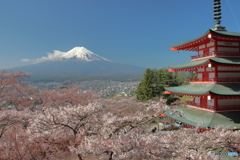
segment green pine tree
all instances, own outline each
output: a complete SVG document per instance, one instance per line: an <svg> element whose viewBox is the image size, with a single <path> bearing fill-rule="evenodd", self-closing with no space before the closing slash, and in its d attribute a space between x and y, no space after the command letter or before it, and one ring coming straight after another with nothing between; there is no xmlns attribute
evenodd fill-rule
<svg viewBox="0 0 240 160"><path fill-rule="evenodd" d="M145 101L151 99L153 94L153 70L151 69L146 69L146 74L145 72L144 77L141 81L136 91L137 99L143 101Z"/></svg>
<svg viewBox="0 0 240 160"><path fill-rule="evenodd" d="M171 73L173 72L168 72L168 69L164 68L163 68L158 70L156 69L147 69L144 75L144 77L141 81L136 91L136 95L138 100L145 101L155 97L157 97L164 96L169 97L164 94L165 89L163 88L165 87L169 87L183 85L187 84L189 76L192 77L196 76L194 74L194 73L187 74L186 72L179 72ZM172 98L171 95L170 98Z"/></svg>

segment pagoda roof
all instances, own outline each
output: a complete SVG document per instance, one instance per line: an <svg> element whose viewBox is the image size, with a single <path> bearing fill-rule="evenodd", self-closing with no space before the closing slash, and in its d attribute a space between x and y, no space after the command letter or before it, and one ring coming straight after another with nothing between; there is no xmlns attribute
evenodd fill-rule
<svg viewBox="0 0 240 160"><path fill-rule="evenodd" d="M193 95L198 96L199 96L211 94L227 96L239 96L240 94L240 83L228 83L224 84L190 84L181 86L171 87L165 87L165 90L170 92L173 94Z"/></svg>
<svg viewBox="0 0 240 160"><path fill-rule="evenodd" d="M240 40L240 33L235 32L221 31L216 31L212 29L209 29L206 33L199 37L191 40L186 41L179 43L173 44L170 46L174 47L170 49L174 51L177 50L188 50L192 51L197 50L199 45L204 44L206 42L210 42L211 39L225 40L238 41Z"/></svg>
<svg viewBox="0 0 240 160"><path fill-rule="evenodd" d="M216 128L217 125L221 125L230 129L239 129L240 127L240 111L236 111L232 112L228 111L224 112L210 112L202 110L200 110L188 107L183 107L185 108L179 108L168 111L165 111L164 114L176 120L180 121L184 123L192 126L196 126L200 123L202 122L203 123L200 127L200 128L205 129L209 127L212 128ZM182 112L183 114L181 117L180 114L171 114L172 111L178 112Z"/></svg>
<svg viewBox="0 0 240 160"><path fill-rule="evenodd" d="M210 62L214 62L219 64L230 65L239 66L240 64L240 58L230 57L232 58L228 57L224 58L217 57L213 57L213 58L206 59L195 61L193 61L181 64L169 66L172 70L176 70L176 71L181 69L198 68L203 67L201 66L206 65Z"/></svg>

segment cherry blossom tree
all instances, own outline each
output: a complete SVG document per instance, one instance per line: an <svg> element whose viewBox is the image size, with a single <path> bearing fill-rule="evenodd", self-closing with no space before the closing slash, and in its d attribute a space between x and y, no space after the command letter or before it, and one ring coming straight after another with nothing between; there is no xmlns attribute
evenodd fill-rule
<svg viewBox="0 0 240 160"><path fill-rule="evenodd" d="M25 130L11 122L10 128L4 132L3 136L0 138L2 146L0 148L3 154L1 158L6 160L9 155L13 155L14 159L21 159L20 156L24 159L32 159L31 154L40 159L54 159L72 156L73 153L80 159L87 159L91 156L95 156L95 159L161 159L169 158L188 159L221 159L217 156L212 157L208 151L225 152L240 152L240 142L239 131L233 131L219 126L215 129L208 132L199 133L197 129L181 129L177 131L166 134L160 133L151 133L146 131L144 124L148 122L163 109L158 102L149 102L142 106L145 110L124 116L122 110L119 114L110 112L113 104L107 105L107 103L103 105L99 103L92 103L85 105L58 107L48 107L44 108L43 112L38 111L31 117L26 118L31 125ZM113 102L119 101L115 105L124 107L123 103L128 99L119 99L117 100L108 100ZM15 124L22 124L19 119L14 118ZM5 119L10 116L6 115ZM107 108L111 105L111 109Z"/></svg>
<svg viewBox="0 0 240 160"><path fill-rule="evenodd" d="M122 114L115 114L108 111L113 110L112 104L108 105L107 104L103 105L98 102L95 103L90 103L87 105L71 105L56 107L43 107L43 112L34 118L30 123L31 124L28 128L28 133L33 136L35 140L44 141L50 145L63 146L63 142L67 146L77 146L81 144L84 140L87 137L91 138L96 137L104 137L107 141L107 138L115 137L123 133L127 133L149 122L158 116L158 112L162 111L162 107L159 107L159 103L153 104L153 102L143 105L142 103L142 107L147 107L143 113L138 111L134 114L126 116ZM123 100L112 100L112 102L117 101L119 102L114 104L118 107L118 104L123 104L124 101L130 104L135 104L135 101L125 99ZM70 152L69 148L64 147L59 149L59 153ZM76 153L80 160L85 156L89 155L84 153Z"/></svg>
<svg viewBox="0 0 240 160"><path fill-rule="evenodd" d="M217 156L212 156L208 153L212 151L221 152L240 152L240 131L235 131L219 126L209 132L198 133L198 126L194 129L180 129L176 131L165 133L153 133L149 132L149 123L158 118L159 114L171 108L165 104L165 100L161 98L144 102L137 101L136 97L115 97L112 99L101 99L92 92L81 92L78 86L63 89L40 92L29 88L21 81L21 77L27 77L26 73L16 72L18 73L2 71L0 74L0 98L2 105L8 102L17 106L17 110L13 109L1 109L0 114L0 159L7 160L20 160L57 159L73 157L83 160L91 157L94 159L115 160L136 159L170 159L170 158L195 160L196 159L222 159ZM39 110L29 109L39 104L42 106Z"/></svg>
<svg viewBox="0 0 240 160"><path fill-rule="evenodd" d="M90 102L92 102L96 99L96 95L92 92L81 92L78 85L71 88L66 88L53 91L40 92L35 89L27 87L23 80L24 77L28 77L26 73L20 72L12 72L2 71L0 74L0 101L1 105L6 106L14 106L15 110L11 110L13 108L3 107L0 114L0 154L1 152L0 159L37 159L38 156L42 159L51 157L55 155L59 155L59 142L50 142L51 136L48 137L46 129L44 136L45 135L42 139L34 138L29 134L26 129L33 120L37 117L41 118L42 115L47 115L48 109L52 109L50 113L54 113L54 106L60 110L63 109L69 105L76 105L81 104L86 105ZM40 110L36 110L36 105L38 105L43 103L44 111L41 107ZM51 130L57 133L62 133L63 135L66 133L59 128L59 130ZM60 145L64 144L62 140ZM78 130L75 127L74 131ZM72 115L67 115L70 117ZM62 121L62 126L64 123Z"/></svg>
<svg viewBox="0 0 240 160"><path fill-rule="evenodd" d="M34 90L35 89L30 89L26 88L26 84L24 83L23 78L29 77L26 73L22 72L13 72L1 71L0 74L0 106L7 105L16 105L17 107L23 105L23 106L27 106L29 105L28 103L31 98L31 94L33 94Z"/></svg>
<svg viewBox="0 0 240 160"><path fill-rule="evenodd" d="M71 105L86 105L91 102L92 102L97 99L98 96L93 92L92 91L88 91L84 92L80 91L80 87L82 86L72 86L74 87L60 89L56 90L52 90L46 91L39 93L38 103L43 107L55 107Z"/></svg>
<svg viewBox="0 0 240 160"><path fill-rule="evenodd" d="M26 127L28 126L30 119L31 119L36 116L36 112L32 112L31 110L23 110L19 111L15 110L1 110L0 115L0 154L0 159L20 160L21 159L38 159L33 157L38 157L39 155L43 155L44 150L43 149L39 150L39 146L34 143L30 143L29 139L29 135L26 131ZM40 156L41 158L44 156Z"/></svg>
<svg viewBox="0 0 240 160"><path fill-rule="evenodd" d="M167 158L190 159L192 160L197 159L222 159L218 156L211 156L210 151L221 152L239 152L239 131L234 132L226 129L219 126L211 132L198 133L196 130L186 129L182 129L178 131L172 132L167 133L169 134L157 133L153 134L149 133L142 133L137 130L133 132L129 132L125 134L121 134L110 138L99 137L95 138L91 137L85 137L84 141L78 147L70 146L71 152L85 154L83 153L93 154L100 159L122 159L120 160L129 159L163 159Z"/></svg>
<svg viewBox="0 0 240 160"><path fill-rule="evenodd" d="M98 117L102 125L97 134L81 137L81 139L76 138L69 147L71 152L81 155L81 159L90 155L94 155L100 159L158 159L169 158L192 159L219 159L218 155L212 158L208 151L214 151L219 152L223 151L228 152L239 152L240 140L239 131L233 131L219 126L210 132L199 133L198 128L194 129L180 129L179 131L171 132L167 134L159 133L154 134L146 132L144 124L150 120L161 111L165 109L164 106L160 106L161 103L157 102L149 102L142 106L145 110L124 116L120 106L131 105L131 102L127 103L127 99L117 99L113 100L109 100L113 103L105 103L105 109L108 108L107 111L109 111L113 108L114 102L121 113L111 112L100 113L103 115ZM111 108L110 110L107 104L110 104Z"/></svg>

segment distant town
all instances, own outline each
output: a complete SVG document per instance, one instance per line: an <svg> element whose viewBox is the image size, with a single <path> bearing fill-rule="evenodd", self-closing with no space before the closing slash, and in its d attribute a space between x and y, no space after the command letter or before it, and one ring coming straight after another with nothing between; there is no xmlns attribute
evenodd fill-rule
<svg viewBox="0 0 240 160"><path fill-rule="evenodd" d="M56 82L28 82L28 87L35 88L39 90L39 91L43 91L62 88L67 88L71 86L77 85L81 85L81 91L93 91L97 93L100 97L105 98L110 98L117 95L126 96L130 96L134 94L134 92L139 84L139 81L125 81L127 82L108 80L93 80L89 81L84 81L74 82L70 81Z"/></svg>

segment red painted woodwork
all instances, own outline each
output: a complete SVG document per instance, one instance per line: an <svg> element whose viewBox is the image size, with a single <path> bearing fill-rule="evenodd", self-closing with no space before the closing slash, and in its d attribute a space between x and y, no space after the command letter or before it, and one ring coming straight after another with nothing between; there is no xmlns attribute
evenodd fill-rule
<svg viewBox="0 0 240 160"><path fill-rule="evenodd" d="M240 82L240 78L236 77L237 78L192 78L188 80L191 82Z"/></svg>
<svg viewBox="0 0 240 160"><path fill-rule="evenodd" d="M164 91L165 94L173 94L169 91Z"/></svg>
<svg viewBox="0 0 240 160"><path fill-rule="evenodd" d="M240 105L230 105L228 106L218 106L217 109L219 111L232 110L240 110Z"/></svg>
<svg viewBox="0 0 240 160"><path fill-rule="evenodd" d="M200 99L201 103L200 101L201 104L196 103L192 101L187 101L187 104L192 106L200 108L207 109L214 111L218 110L217 109L215 106L207 105L207 100L208 99L203 98ZM206 100L204 101L203 99L204 99Z"/></svg>
<svg viewBox="0 0 240 160"><path fill-rule="evenodd" d="M228 111L235 110L240 110L240 105L235 105L221 106L215 107L217 106L206 105L206 101L205 101L201 99L201 104L196 103L192 101L188 101L187 104L192 106L204 109L208 109L214 111L225 111L230 110ZM204 99L206 100L205 97Z"/></svg>
<svg viewBox="0 0 240 160"><path fill-rule="evenodd" d="M206 52L200 55L200 54L193 56L191 56L191 60L195 60L197 59L206 57L206 58L218 56L225 57L236 57L240 56L240 53L238 52L232 52L218 51L214 51L212 52Z"/></svg>
<svg viewBox="0 0 240 160"><path fill-rule="evenodd" d="M175 70L173 69L168 69L168 72L175 72Z"/></svg>
<svg viewBox="0 0 240 160"><path fill-rule="evenodd" d="M204 59L209 59L215 57L220 57L240 58L240 38L229 35L230 36L224 35L220 35L211 32L193 41L171 49L172 51L181 50L190 51L194 51L198 52L198 54L190 57L192 61L196 61ZM240 71L237 69L231 69L232 68L240 68L240 65L236 64L230 64L218 62L213 60L209 60L204 64L196 66L192 65L192 67L175 69L169 69L168 72L187 71L194 71L198 74L202 74L201 76L199 75L198 78L189 79L190 82L199 84L228 83L233 84L240 83ZM198 97L198 101L187 101L188 107L189 107L210 112L233 111L240 110L240 105L230 105L233 104L238 104L230 101L225 101L230 103L222 103L223 101L219 101L219 99L240 99L240 96L222 95L217 95L210 92L205 95L193 95L189 94L177 93L167 91L164 93L168 94L187 95L187 96ZM192 128L193 126L183 123L183 126L187 128ZM208 131L210 129L199 129L199 132ZM224 42L239 42L231 45ZM228 67L229 69L222 69L220 68L219 72L219 67ZM225 43L217 43L220 41ZM225 78L218 78L220 77L227 77ZM226 105L227 106L218 106L221 105ZM232 75L227 76L232 73ZM233 75L234 77L229 77ZM205 68L203 69L199 68Z"/></svg>

